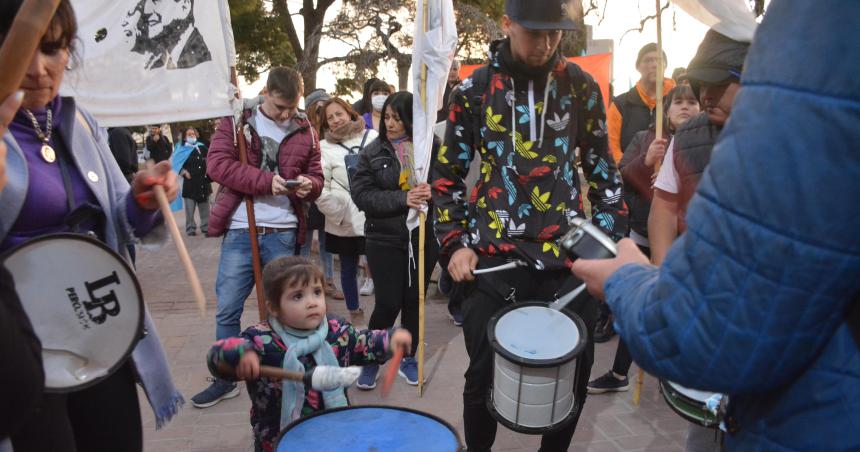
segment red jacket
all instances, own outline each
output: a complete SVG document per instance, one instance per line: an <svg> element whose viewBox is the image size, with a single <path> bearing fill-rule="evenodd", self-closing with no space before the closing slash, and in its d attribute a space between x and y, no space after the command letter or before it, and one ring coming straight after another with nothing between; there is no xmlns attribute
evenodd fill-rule
<svg viewBox="0 0 860 452"><path fill-rule="evenodd" d="M257 108L251 108L244 111L246 138L250 135L248 142L248 164L244 165L240 163L238 146L234 146L232 117L222 118L212 139L207 160L207 173L220 187L210 214L208 236L215 237L225 234L235 210L241 205L245 195L258 196L272 195L272 181L275 174L260 169L262 157L262 146L260 138L255 129ZM313 187L310 194L304 200L289 194L292 206L298 219L297 244L303 244L307 225L305 203L313 202L320 195L323 184L323 174L321 166L319 142L315 133L304 115L300 114L292 119L297 126L280 144L278 158L280 175L285 179L294 179L301 174L312 181Z"/></svg>

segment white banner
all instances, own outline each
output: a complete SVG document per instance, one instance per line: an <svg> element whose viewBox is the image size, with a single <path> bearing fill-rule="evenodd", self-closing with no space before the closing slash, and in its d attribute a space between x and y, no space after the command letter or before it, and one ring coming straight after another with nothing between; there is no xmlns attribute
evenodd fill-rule
<svg viewBox="0 0 860 452"><path fill-rule="evenodd" d="M437 112L442 103L448 75L454 56L458 40L452 0L419 0L416 4L415 32L412 63L411 68L415 93L413 99L413 138L416 181L425 182L429 174L435 123ZM407 227L411 230L418 226L418 212L411 210L407 219ZM426 66L426 79L422 80L422 66ZM423 28L425 10L427 15L427 30Z"/></svg>
<svg viewBox="0 0 860 452"><path fill-rule="evenodd" d="M77 56L66 76L61 93L73 96L94 115L102 126L125 126L154 124L201 119L230 115L231 86L230 77L230 64L234 54L227 0L72 0L79 25Z"/></svg>
<svg viewBox="0 0 860 452"><path fill-rule="evenodd" d="M736 41L745 42L751 42L758 24L752 12L744 0L674 0L676 4L691 16L707 26Z"/></svg>

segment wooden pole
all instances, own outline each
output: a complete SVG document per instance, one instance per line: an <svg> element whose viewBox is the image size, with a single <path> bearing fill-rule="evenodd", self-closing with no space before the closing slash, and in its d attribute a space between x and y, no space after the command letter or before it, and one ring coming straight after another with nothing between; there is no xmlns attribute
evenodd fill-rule
<svg viewBox="0 0 860 452"><path fill-rule="evenodd" d="M168 230L171 235L179 257L185 272L201 316L205 318L206 312L206 300L195 268L183 240L175 219L172 213L164 188L160 185L154 185L153 189Z"/></svg>
<svg viewBox="0 0 860 452"><path fill-rule="evenodd" d="M664 65L662 41L662 12L660 0L655 0L656 8L657 43L658 63L656 86L656 98L655 119L656 139L661 139L663 135L663 79L665 70ZM633 402L635 406L640 406L642 388L644 381L644 372L640 367L637 372L636 384L633 394ZM662 165L662 159L655 164L654 175L658 174Z"/></svg>
<svg viewBox="0 0 860 452"><path fill-rule="evenodd" d="M251 251L252 265L254 279L257 297L260 321L266 321L268 311L266 308L265 297L262 285L262 265L256 228L255 213L253 205L253 197L249 195L244 198L247 217ZM244 165L248 164L247 149L247 143L244 134L244 120L242 118L235 127L236 139L239 150L240 163ZM235 67L231 67L231 79L237 90L237 99L241 102L241 94L238 90L238 76Z"/></svg>
<svg viewBox="0 0 860 452"><path fill-rule="evenodd" d="M656 139L661 139L663 136L663 95L663 81L665 69L664 65L662 39L662 22L661 18L662 14L660 0L655 0L656 4L657 49L658 57L658 65L656 87L656 104L655 113ZM662 165L662 159L655 164L655 175L659 172Z"/></svg>
<svg viewBox="0 0 860 452"><path fill-rule="evenodd" d="M424 377L425 337L425 274L426 270L425 265L425 239L426 233L425 226L426 214L423 212L419 212L419 255L418 259L419 309L419 324L417 354L418 364L418 389L419 397L423 396ZM426 107L427 103L427 65L422 63L421 69L419 93L422 105ZM422 28L425 34L428 27L428 22L429 0L422 0ZM426 115L431 113L424 108Z"/></svg>
<svg viewBox="0 0 860 452"><path fill-rule="evenodd" d="M5 100L9 95L18 90L34 54L54 15L59 4L60 0L25 0L21 5L8 32L0 49L0 78L0 101Z"/></svg>
<svg viewBox="0 0 860 452"><path fill-rule="evenodd" d="M248 194L244 200L248 220L248 224L253 272L258 304L260 321L266 321L268 312L266 306L265 297L262 284L262 265L259 248L258 237L256 231L256 226L253 197ZM244 121L240 121L237 140L239 149L240 161L243 164L248 164L247 149L247 145L244 134L243 127Z"/></svg>

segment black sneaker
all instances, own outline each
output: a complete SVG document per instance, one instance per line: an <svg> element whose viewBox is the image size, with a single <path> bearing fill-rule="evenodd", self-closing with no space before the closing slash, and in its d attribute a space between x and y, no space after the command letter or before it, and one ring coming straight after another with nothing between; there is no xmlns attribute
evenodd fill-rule
<svg viewBox="0 0 860 452"><path fill-rule="evenodd" d="M603 343L607 342L616 334L613 327L613 316L609 314L605 319L599 320L595 326L594 335L594 343Z"/></svg>
<svg viewBox="0 0 860 452"><path fill-rule="evenodd" d="M207 408L213 406L223 400L239 396L240 390L236 383L220 379L209 379L213 381L211 385L203 391L192 397L191 401L193 406L200 408Z"/></svg>
<svg viewBox="0 0 860 452"><path fill-rule="evenodd" d="M589 394L600 394L610 392L623 392L629 390L629 381L626 376L620 380L614 376L614 372L610 371L598 378L589 382L587 388Z"/></svg>

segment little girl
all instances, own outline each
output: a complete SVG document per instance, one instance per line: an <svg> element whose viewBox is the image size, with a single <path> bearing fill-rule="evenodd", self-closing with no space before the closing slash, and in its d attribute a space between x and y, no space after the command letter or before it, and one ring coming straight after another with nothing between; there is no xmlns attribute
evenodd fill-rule
<svg viewBox="0 0 860 452"><path fill-rule="evenodd" d="M255 438L255 451L275 451L275 441L279 431L291 421L324 409L347 406L348 402L343 388L330 391L318 391L299 382L260 377L260 364L303 372L318 365L339 366L381 364L388 358L389 351L399 347L410 348L412 341L410 333L403 329L358 331L347 322L326 317L323 273L312 262L304 258L291 256L277 259L269 263L263 271L263 285L269 313L268 320L247 328L240 337L221 340L214 344L207 356L209 370L216 378L246 380L247 390L252 402L251 423Z"/></svg>

